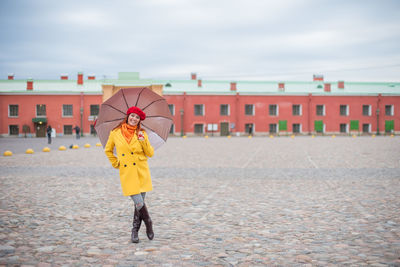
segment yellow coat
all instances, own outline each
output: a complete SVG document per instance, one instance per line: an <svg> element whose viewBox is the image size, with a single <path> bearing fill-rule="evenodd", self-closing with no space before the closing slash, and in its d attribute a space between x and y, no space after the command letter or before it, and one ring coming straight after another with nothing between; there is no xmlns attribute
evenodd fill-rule
<svg viewBox="0 0 400 267"><path fill-rule="evenodd" d="M142 129L145 140L139 141L136 133L129 144L123 136L120 128L119 128L112 131L109 136L105 149L105 153L109 159L113 167L119 169L121 186L124 196L128 196L138 194L142 192L147 192L152 190L152 184L149 167L148 168L147 157L152 157L154 153L154 150L149 141L147 133ZM117 156L113 155L114 147L116 147Z"/></svg>

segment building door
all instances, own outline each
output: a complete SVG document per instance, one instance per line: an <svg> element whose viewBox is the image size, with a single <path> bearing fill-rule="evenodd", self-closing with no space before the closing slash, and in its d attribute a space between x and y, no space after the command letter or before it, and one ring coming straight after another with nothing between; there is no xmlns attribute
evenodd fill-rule
<svg viewBox="0 0 400 267"><path fill-rule="evenodd" d="M35 123L36 133L36 137L46 137L46 124L42 123Z"/></svg>
<svg viewBox="0 0 400 267"><path fill-rule="evenodd" d="M220 125L220 135L223 136L228 136L229 134L229 122L221 122Z"/></svg>

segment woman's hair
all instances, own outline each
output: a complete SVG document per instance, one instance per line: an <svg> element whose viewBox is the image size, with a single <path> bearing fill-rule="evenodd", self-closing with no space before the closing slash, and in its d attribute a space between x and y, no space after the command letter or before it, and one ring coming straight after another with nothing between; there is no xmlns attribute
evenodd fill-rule
<svg viewBox="0 0 400 267"><path fill-rule="evenodd" d="M122 124L127 123L128 123L128 118L130 114L129 115L125 115L127 116L114 128L112 129L114 130L120 128L121 128ZM141 125L141 120L140 120L137 125L136 133L138 136L139 131L141 131L142 130Z"/></svg>

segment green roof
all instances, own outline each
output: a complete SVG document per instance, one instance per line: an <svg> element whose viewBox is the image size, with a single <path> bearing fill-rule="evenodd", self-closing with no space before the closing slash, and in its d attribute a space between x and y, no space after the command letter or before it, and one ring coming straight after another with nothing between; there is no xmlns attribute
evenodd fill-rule
<svg viewBox="0 0 400 267"><path fill-rule="evenodd" d="M148 86L154 84L159 84L164 85L163 92L166 95L183 94L183 93L200 95L217 94L227 95L238 93L244 95L304 95L308 94L321 95L375 95L379 94L388 95L400 95L400 82L348 82L344 81L344 89L338 88L338 81L265 81L244 81L214 80L202 80L202 86L198 88L198 80L192 80L140 79L139 72L120 72L117 79L112 79L84 80L83 85L78 85L76 80L33 80L33 91L26 90L27 79L21 80L0 80L0 93L5 94L9 93L24 94L77 94L81 92L88 94L102 94L102 84L108 84L118 86ZM331 92L324 92L324 83L330 83L331 87ZM231 82L236 82L237 91L231 91L230 86ZM279 83L284 83L284 91L279 90Z"/></svg>

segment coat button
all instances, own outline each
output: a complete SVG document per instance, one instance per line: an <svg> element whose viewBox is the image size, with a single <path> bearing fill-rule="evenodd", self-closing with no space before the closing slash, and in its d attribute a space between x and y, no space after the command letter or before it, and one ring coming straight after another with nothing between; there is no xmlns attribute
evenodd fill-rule
<svg viewBox="0 0 400 267"><path fill-rule="evenodd" d="M133 163L133 165L136 165L136 163Z"/></svg>
<svg viewBox="0 0 400 267"><path fill-rule="evenodd" d="M125 154L122 154L122 156L125 156Z"/></svg>
<svg viewBox="0 0 400 267"><path fill-rule="evenodd" d="M125 167L127 167L126 163L124 166Z"/></svg>
<svg viewBox="0 0 400 267"><path fill-rule="evenodd" d="M135 153L131 152L132 155Z"/></svg>

